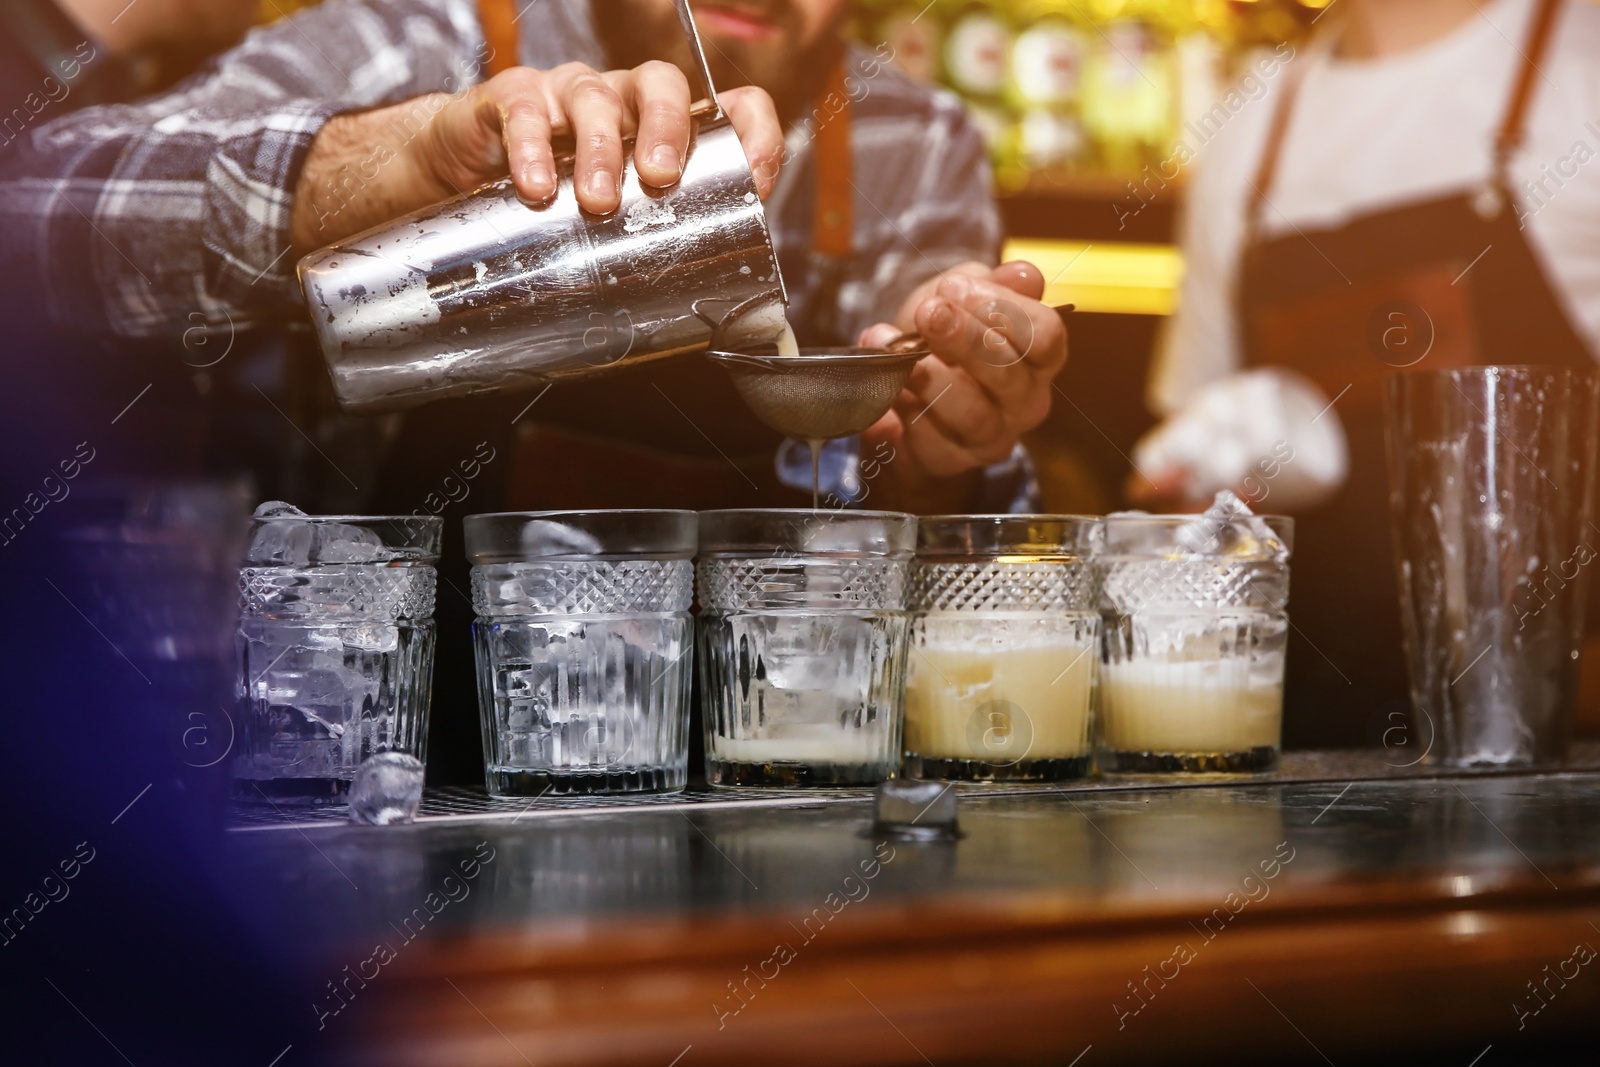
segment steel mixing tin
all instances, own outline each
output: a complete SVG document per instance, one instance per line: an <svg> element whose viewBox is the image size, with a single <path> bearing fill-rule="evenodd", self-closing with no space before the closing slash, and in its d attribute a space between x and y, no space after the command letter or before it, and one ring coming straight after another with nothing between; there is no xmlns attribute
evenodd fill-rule
<svg viewBox="0 0 1600 1067"><path fill-rule="evenodd" d="M706 348L730 310L742 309L737 321L718 331L718 343L740 348L771 341L782 327L787 299L762 204L738 137L718 105L686 0L676 0L686 37L697 60L706 100L679 183L664 190L642 185L627 149L618 211L602 217L580 209L573 186L571 154L558 155L559 189L549 205L532 206L520 198L507 178L308 255L297 268L309 311L340 405L351 413L394 410L433 400L537 383Z"/></svg>

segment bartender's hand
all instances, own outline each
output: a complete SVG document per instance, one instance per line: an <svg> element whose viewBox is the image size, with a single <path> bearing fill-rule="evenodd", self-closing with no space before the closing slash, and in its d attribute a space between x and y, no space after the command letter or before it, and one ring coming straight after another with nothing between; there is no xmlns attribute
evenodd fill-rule
<svg viewBox="0 0 1600 1067"><path fill-rule="evenodd" d="M673 64L651 61L631 70L600 72L576 62L547 71L515 67L458 94L434 93L377 110L336 116L327 123L312 144L297 185L291 226L294 247L301 254L509 174L522 198L539 205L555 197L558 181L551 138L571 134L576 146L574 179L579 205L600 215L619 207L625 138L636 137L633 158L641 180L654 187L668 187L680 179L691 133L691 92L684 74ZM772 99L759 87L740 87L718 94L745 150L763 199L775 183L784 143Z"/></svg>
<svg viewBox="0 0 1600 1067"><path fill-rule="evenodd" d="M892 410L864 434L863 455L873 454L879 441L894 448L894 459L883 466L884 505L923 512L969 510L982 467L1008 459L1023 433L1042 424L1051 409L1051 383L1067 359L1067 334L1058 314L1040 301L1045 287L1041 272L1030 263L1015 261L992 269L978 262L965 263L922 285L906 300L894 324L879 324L864 331L859 343L878 347L911 328L923 333L933 354L918 363Z"/></svg>

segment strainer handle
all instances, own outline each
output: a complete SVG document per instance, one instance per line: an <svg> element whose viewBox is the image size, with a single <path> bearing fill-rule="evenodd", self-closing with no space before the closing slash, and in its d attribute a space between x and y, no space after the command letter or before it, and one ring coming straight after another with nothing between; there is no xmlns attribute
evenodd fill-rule
<svg viewBox="0 0 1600 1067"><path fill-rule="evenodd" d="M723 123L727 120L718 100L710 69L688 0L673 0L704 91L704 97L697 100L691 109L691 113L702 120L702 128L709 128Z"/></svg>

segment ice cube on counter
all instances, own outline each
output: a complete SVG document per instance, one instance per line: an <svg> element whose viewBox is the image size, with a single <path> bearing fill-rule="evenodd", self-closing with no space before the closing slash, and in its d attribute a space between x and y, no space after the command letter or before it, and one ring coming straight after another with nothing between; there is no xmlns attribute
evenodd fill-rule
<svg viewBox="0 0 1600 1067"><path fill-rule="evenodd" d="M408 754L392 751L375 753L363 761L357 769L349 791L349 811L351 822L363 825L383 826L413 823L419 807L424 784L424 765L419 759Z"/></svg>
<svg viewBox="0 0 1600 1067"><path fill-rule="evenodd" d="M894 778L879 784L875 797L874 832L897 837L927 840L949 839L959 836L956 792L951 784L903 778Z"/></svg>

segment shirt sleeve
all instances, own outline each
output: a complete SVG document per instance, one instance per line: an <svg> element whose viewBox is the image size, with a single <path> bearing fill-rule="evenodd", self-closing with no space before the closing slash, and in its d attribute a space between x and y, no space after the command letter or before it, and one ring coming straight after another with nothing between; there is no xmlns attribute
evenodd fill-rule
<svg viewBox="0 0 1600 1067"><path fill-rule="evenodd" d="M1176 313L1162 325L1147 385L1147 404L1157 416L1170 415L1202 387L1237 369L1241 362L1233 301L1239 243L1237 218L1218 220L1222 211L1239 212L1233 200L1206 167L1198 165L1195 180L1179 224L1178 239L1185 260Z"/></svg>
<svg viewBox="0 0 1600 1067"><path fill-rule="evenodd" d="M0 271L21 309L68 330L144 338L178 335L199 321L245 326L281 312L298 301L289 238L294 189L312 142L333 114L392 103L428 91L459 89L478 80L483 45L470 0L334 0L252 32L241 44L168 93L136 104L86 108L32 129L0 163Z"/></svg>
<svg viewBox="0 0 1600 1067"><path fill-rule="evenodd" d="M874 152L872 171L857 170L855 203L859 251L838 290L840 332L852 339L863 329L878 322L891 321L908 295L922 282L963 261L998 262L1002 232L984 140L958 99L941 91L921 110L861 122L860 137L868 142L901 137L907 142L902 152Z"/></svg>

